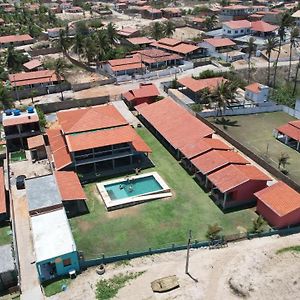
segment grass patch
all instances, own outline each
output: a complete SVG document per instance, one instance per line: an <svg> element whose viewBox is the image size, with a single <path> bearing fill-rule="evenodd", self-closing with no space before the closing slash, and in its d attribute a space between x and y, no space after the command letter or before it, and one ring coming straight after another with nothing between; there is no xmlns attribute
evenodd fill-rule
<svg viewBox="0 0 300 300"><path fill-rule="evenodd" d="M68 286L71 280L72 279L66 278L64 278L57 281L53 282L52 282L48 284L43 285L45 296L48 297L52 296L58 293L62 292L62 286L64 285Z"/></svg>
<svg viewBox="0 0 300 300"><path fill-rule="evenodd" d="M118 261L114 263L114 268L116 268L124 266L124 267L127 266L131 266L130 260L120 260L122 261Z"/></svg>
<svg viewBox="0 0 300 300"><path fill-rule="evenodd" d="M276 254L279 254L287 252L300 252L300 246L289 246L291 247L286 247L278 250L277 249Z"/></svg>
<svg viewBox="0 0 300 300"><path fill-rule="evenodd" d="M208 224L218 223L223 229L222 234L234 234L247 230L252 227L252 219L257 217L253 210L247 209L224 214L213 202L186 171L182 168L176 160L146 128L139 128L138 133L152 149L151 158L156 167L142 171L147 172L155 171L159 173L169 186L173 194L172 198L153 201L135 206L114 211L107 212L105 206L99 196L95 183L87 184L84 188L88 199L87 203L90 213L70 220L72 230L78 249L83 251L87 259L99 257L103 254L108 255L124 254L127 250L132 251L143 251L152 248L170 247L172 243L179 244L186 244L189 230L192 229L193 239L204 240Z"/></svg>
<svg viewBox="0 0 300 300"><path fill-rule="evenodd" d="M0 227L0 246L3 245L5 245L11 243L12 238L11 234L11 230L10 226L2 226L4 227Z"/></svg>
<svg viewBox="0 0 300 300"><path fill-rule="evenodd" d="M103 279L97 282L96 287L96 299L99 300L107 300L112 298L116 296L119 290L126 285L127 282L136 278L144 273L145 272L138 272L136 273L130 273L115 275L113 278L109 279Z"/></svg>
<svg viewBox="0 0 300 300"><path fill-rule="evenodd" d="M26 159L26 155L25 151L19 151L11 153L11 160L12 162L21 161Z"/></svg>

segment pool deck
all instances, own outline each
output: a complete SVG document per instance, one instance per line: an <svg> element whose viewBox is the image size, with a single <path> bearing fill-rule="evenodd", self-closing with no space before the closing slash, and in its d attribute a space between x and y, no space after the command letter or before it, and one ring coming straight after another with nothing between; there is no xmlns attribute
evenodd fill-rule
<svg viewBox="0 0 300 300"><path fill-rule="evenodd" d="M153 200L165 198L172 196L171 190L162 178L157 172L150 172L144 174L121 178L104 181L96 184L99 192L103 200L108 211L126 207ZM150 177L148 176L153 176L158 183L159 183L162 188L162 190L147 193L130 197L119 199L121 200L112 200L107 192L105 186L112 184L119 183L129 179L136 179L146 177Z"/></svg>

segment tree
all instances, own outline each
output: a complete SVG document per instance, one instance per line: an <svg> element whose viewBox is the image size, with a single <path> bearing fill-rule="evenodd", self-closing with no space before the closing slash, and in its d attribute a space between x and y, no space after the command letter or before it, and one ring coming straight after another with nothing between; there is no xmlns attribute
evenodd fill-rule
<svg viewBox="0 0 300 300"><path fill-rule="evenodd" d="M207 30L211 30L218 24L218 20L217 15L210 15L212 16L207 16L205 19L204 23L205 27Z"/></svg>
<svg viewBox="0 0 300 300"><path fill-rule="evenodd" d="M39 119L39 122L41 130L44 130L46 126L47 122L43 111L38 107L36 107L36 111L38 115Z"/></svg>
<svg viewBox="0 0 300 300"><path fill-rule="evenodd" d="M64 59L60 58L58 58L55 62L54 68L60 88L61 98L62 101L64 101L64 97L62 87L62 83L63 73L66 67L66 65Z"/></svg>
<svg viewBox="0 0 300 300"><path fill-rule="evenodd" d="M159 22L154 22L150 29L150 34L153 39L158 40L162 38L163 36L163 27L161 23Z"/></svg>
<svg viewBox="0 0 300 300"><path fill-rule="evenodd" d="M6 85L5 86L1 80L0 83L0 102L3 109L7 109L12 107L13 105L13 100L11 96L11 94L9 89Z"/></svg>
<svg viewBox="0 0 300 300"><path fill-rule="evenodd" d="M174 23L171 21L169 20L164 23L164 25L163 32L164 36L169 37L173 36L174 33L176 28Z"/></svg>
<svg viewBox="0 0 300 300"><path fill-rule="evenodd" d="M263 227L267 224L266 223L262 216L261 215L259 216L255 219L252 220L252 227L250 231L252 233L259 233L263 231Z"/></svg>
<svg viewBox="0 0 300 300"><path fill-rule="evenodd" d="M11 45L7 48L6 53L6 66L10 72L17 72L22 70L22 65L26 62L28 61L28 57L21 53L16 51L12 45Z"/></svg>
<svg viewBox="0 0 300 300"><path fill-rule="evenodd" d="M74 50L75 52L79 57L80 60L83 51L84 43L84 36L79 33L76 33L74 40Z"/></svg>
<svg viewBox="0 0 300 300"><path fill-rule="evenodd" d="M216 240L220 238L220 232L224 229L216 223L212 225L208 225L208 228L205 236L206 236L207 239L212 240L210 241Z"/></svg>
<svg viewBox="0 0 300 300"><path fill-rule="evenodd" d="M247 44L248 63L248 84L250 83L251 71L251 59L252 55L255 50L256 46L255 45L255 39L252 37L251 36Z"/></svg>
<svg viewBox="0 0 300 300"><path fill-rule="evenodd" d="M108 42L109 42L111 46L112 45L116 44L118 40L118 36L116 27L115 26L111 21L107 26L106 30L107 34Z"/></svg>
<svg viewBox="0 0 300 300"><path fill-rule="evenodd" d="M108 52L110 52L111 48L110 44L109 46L107 31L102 29L97 32L96 40L97 54L97 61L101 61L106 59L107 57Z"/></svg>
<svg viewBox="0 0 300 300"><path fill-rule="evenodd" d="M93 61L94 61L97 53L97 49L96 44L95 44L93 39L89 36L84 40L83 53L83 54L89 64Z"/></svg>
<svg viewBox="0 0 300 300"><path fill-rule="evenodd" d="M276 49L278 46L278 39L275 37L269 37L265 43L264 45L266 49L266 54L268 58L268 65L267 82L268 86L270 86L270 75L271 67L270 69L271 64L270 59L271 61L271 57L272 51L276 51Z"/></svg>
<svg viewBox="0 0 300 300"><path fill-rule="evenodd" d="M283 152L282 152L278 158L278 168L280 171L282 167L283 169L281 170L285 170L286 169L286 165L290 164L289 163L289 158L290 158L288 154Z"/></svg>
<svg viewBox="0 0 300 300"><path fill-rule="evenodd" d="M293 91L292 95L295 96L297 87L298 76L300 65L300 57L299 55L298 63L296 68L296 72L294 80L294 84Z"/></svg>
<svg viewBox="0 0 300 300"><path fill-rule="evenodd" d="M291 69L292 53L294 47L295 49L298 44L299 30L299 28L298 27L294 27L291 31L290 36L290 49L289 60L288 77L288 82L290 79Z"/></svg>
<svg viewBox="0 0 300 300"><path fill-rule="evenodd" d="M31 89L30 93L30 97L33 105L34 103L34 99L32 99L38 95L38 93L36 89Z"/></svg>

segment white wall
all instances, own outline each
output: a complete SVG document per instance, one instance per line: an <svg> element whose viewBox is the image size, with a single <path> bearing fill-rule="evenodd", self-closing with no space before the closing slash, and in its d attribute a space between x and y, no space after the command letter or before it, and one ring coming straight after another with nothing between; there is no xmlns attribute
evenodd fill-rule
<svg viewBox="0 0 300 300"><path fill-rule="evenodd" d="M229 37L236 37L245 35L250 33L250 28L244 28L236 29L232 29L225 24L224 23L222 28L223 32L223 35Z"/></svg>

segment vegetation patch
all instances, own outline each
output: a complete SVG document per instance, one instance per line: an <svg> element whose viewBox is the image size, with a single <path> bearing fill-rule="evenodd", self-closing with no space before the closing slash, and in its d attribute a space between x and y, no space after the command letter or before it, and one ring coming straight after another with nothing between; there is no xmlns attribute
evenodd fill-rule
<svg viewBox="0 0 300 300"><path fill-rule="evenodd" d="M26 155L25 151L18 151L16 152L12 152L11 155L11 160L12 162L21 161L26 159Z"/></svg>
<svg viewBox="0 0 300 300"><path fill-rule="evenodd" d="M45 295L47 296L45 297L50 297L65 290L70 283L71 279L67 278L64 278L57 281L53 282L52 282L48 284L43 285Z"/></svg>
<svg viewBox="0 0 300 300"><path fill-rule="evenodd" d="M300 246L298 245L296 246L292 246L283 248L276 251L276 254L281 254L287 252L300 252Z"/></svg>

